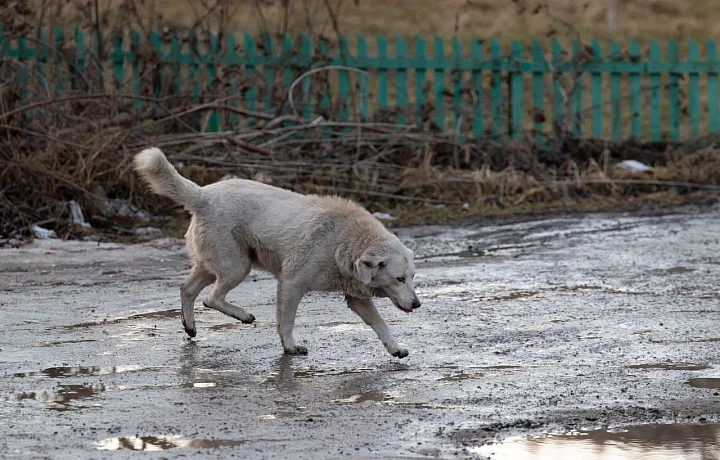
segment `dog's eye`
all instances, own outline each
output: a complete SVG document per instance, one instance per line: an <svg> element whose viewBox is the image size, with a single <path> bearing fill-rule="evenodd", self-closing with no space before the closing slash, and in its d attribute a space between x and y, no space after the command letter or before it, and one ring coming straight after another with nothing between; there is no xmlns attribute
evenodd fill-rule
<svg viewBox="0 0 720 460"><path fill-rule="evenodd" d="M405 283L406 279L405 277L399 277L397 278L396 278L398 282L403 283Z"/></svg>

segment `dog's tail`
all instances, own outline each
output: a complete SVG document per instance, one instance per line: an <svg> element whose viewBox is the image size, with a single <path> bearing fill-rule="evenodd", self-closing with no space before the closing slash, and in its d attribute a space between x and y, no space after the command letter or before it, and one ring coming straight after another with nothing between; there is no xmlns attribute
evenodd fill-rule
<svg viewBox="0 0 720 460"><path fill-rule="evenodd" d="M155 193L169 198L192 212L200 206L201 200L201 187L180 175L167 159L163 152L158 148L152 147L144 150L136 155L134 159L134 169L147 182Z"/></svg>

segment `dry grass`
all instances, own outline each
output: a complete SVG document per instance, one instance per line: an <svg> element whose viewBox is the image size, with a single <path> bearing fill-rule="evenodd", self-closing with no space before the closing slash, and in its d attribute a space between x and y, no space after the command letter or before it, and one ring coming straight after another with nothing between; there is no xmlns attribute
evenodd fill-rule
<svg viewBox="0 0 720 460"><path fill-rule="evenodd" d="M398 0L391 2L379 0L297 0L286 2L278 0L129 0L99 0L104 23L111 26L131 19L145 27L166 27L183 29L194 25L217 30L257 33L264 27L274 32L305 33L333 38L337 30L351 38L359 34L371 37L376 34L429 37L433 35L444 37L455 35L465 39L474 36L484 39L494 36L504 42L512 40L528 41L533 38L544 40L552 36L563 38L576 32L568 33L568 26L574 28L581 38L614 38L622 41L631 37L643 42L651 38L684 40L691 37L702 42L705 38L720 38L720 9L713 0L676 1L672 0L632 0L618 1L618 33L611 35L608 30L606 16L607 0ZM54 16L62 16L66 24L76 25L87 19L84 14L74 9L71 3L63 2L63 12ZM55 4L57 0L31 0L29 4Z"/></svg>

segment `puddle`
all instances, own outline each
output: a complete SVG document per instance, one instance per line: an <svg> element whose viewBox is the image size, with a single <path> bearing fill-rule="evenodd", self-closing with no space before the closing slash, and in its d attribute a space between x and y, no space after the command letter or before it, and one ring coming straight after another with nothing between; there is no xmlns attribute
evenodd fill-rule
<svg viewBox="0 0 720 460"><path fill-rule="evenodd" d="M538 291L519 291L502 296L498 296L484 299L482 300L491 301L500 301L521 299L525 298L534 297L541 293Z"/></svg>
<svg viewBox="0 0 720 460"><path fill-rule="evenodd" d="M40 402L48 404L48 409L59 411L63 411L79 409L85 407L71 404L73 401L80 400L92 397L106 391L105 386L101 385L94 386L90 385L59 385L55 390L32 392L26 392L14 395L17 401L29 399L36 400Z"/></svg>
<svg viewBox="0 0 720 460"><path fill-rule="evenodd" d="M16 373L12 375L15 377L44 377L59 378L79 376L92 376L105 375L128 372L132 372L147 369L140 366L131 365L125 366L81 366L53 367L38 371L22 373Z"/></svg>
<svg viewBox="0 0 720 460"><path fill-rule="evenodd" d="M687 273L695 271L695 269L682 266L677 266L668 269L662 270L666 273L674 274L681 273Z"/></svg>
<svg viewBox="0 0 720 460"><path fill-rule="evenodd" d="M84 343L93 342L97 342L97 340L91 339L80 339L76 340L61 341L51 342L46 342L41 344L40 347L51 347L61 345L69 344Z"/></svg>
<svg viewBox="0 0 720 460"><path fill-rule="evenodd" d="M520 369L526 366L520 365L516 365L502 364L500 365L490 365L486 366L472 365L445 365L430 367L432 369L480 369L493 370L497 370Z"/></svg>
<svg viewBox="0 0 720 460"><path fill-rule="evenodd" d="M692 425L674 425L643 425L610 430L597 430L558 435L548 435L544 437L525 439L514 438L501 443L491 444L469 449L473 453L480 454L492 459L575 459L580 458L584 460L607 459L619 460L626 459L684 459L716 459L720 443L720 424Z"/></svg>
<svg viewBox="0 0 720 460"><path fill-rule="evenodd" d="M678 362L680 363L654 363L642 364L630 365L626 368L635 369L646 369L669 370L678 370L695 371L711 369L713 368L711 366L698 364L688 363Z"/></svg>
<svg viewBox="0 0 720 460"><path fill-rule="evenodd" d="M335 376L342 376L346 375L359 374L374 371L377 369L371 368L341 369L321 369L309 367L304 368L298 368L293 370L292 379L306 379L318 377ZM271 372L266 380L266 383L274 383L279 376L279 372Z"/></svg>
<svg viewBox="0 0 720 460"><path fill-rule="evenodd" d="M397 395L385 392L367 392L365 393L356 394L344 399L333 400L332 402L341 403L351 403L374 402L384 402L391 401L397 397Z"/></svg>
<svg viewBox="0 0 720 460"><path fill-rule="evenodd" d="M436 380L439 381L455 381L466 380L477 379L482 378L485 374L477 373L472 374L464 373L456 374L449 376L443 377Z"/></svg>
<svg viewBox="0 0 720 460"><path fill-rule="evenodd" d="M200 449L230 447L242 445L247 443L247 441L237 440L211 440L203 439L185 440L179 435L173 436L154 436L132 437L121 437L102 440L94 443L98 450L123 450L146 451L161 451L176 448L189 448Z"/></svg>
<svg viewBox="0 0 720 460"><path fill-rule="evenodd" d="M694 378L687 381L686 383L695 388L714 389L720 389L720 378Z"/></svg>

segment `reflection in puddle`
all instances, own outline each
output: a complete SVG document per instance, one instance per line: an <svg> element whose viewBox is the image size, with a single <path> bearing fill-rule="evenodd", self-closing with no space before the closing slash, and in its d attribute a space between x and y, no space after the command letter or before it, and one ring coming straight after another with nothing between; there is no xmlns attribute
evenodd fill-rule
<svg viewBox="0 0 720 460"><path fill-rule="evenodd" d="M687 384L695 388L714 389L720 389L720 378L694 378L687 381Z"/></svg>
<svg viewBox="0 0 720 460"><path fill-rule="evenodd" d="M146 368L135 365L128 365L126 366L79 366L53 367L38 371L23 373L16 373L12 375L15 377L46 377L57 378L79 376L95 376L138 371Z"/></svg>
<svg viewBox="0 0 720 460"><path fill-rule="evenodd" d="M698 364L678 362L679 363L654 363L642 364L630 365L626 368L635 369L648 369L671 370L684 370L691 371L712 369L712 366Z"/></svg>
<svg viewBox="0 0 720 460"><path fill-rule="evenodd" d="M238 446L246 443L248 441L228 440L207 440L203 439L187 440L183 440L179 434L172 436L158 436L126 437L112 438L99 441L94 443L98 450L124 450L147 451L159 451L177 448L194 448L198 449L209 448L217 448Z"/></svg>
<svg viewBox="0 0 720 460"><path fill-rule="evenodd" d="M580 458L584 460L605 459L715 459L720 448L720 424L708 424L706 425L645 425L612 430L598 430L528 439L511 439L501 443L486 445L470 449L475 453L488 456L493 459L575 459Z"/></svg>
<svg viewBox="0 0 720 460"><path fill-rule="evenodd" d="M27 399L36 400L48 404L48 410L64 411L78 409L83 407L71 404L72 401L89 398L107 390L104 385L99 385L95 386L89 385L60 385L53 391L26 392L15 395L15 399L19 401Z"/></svg>

